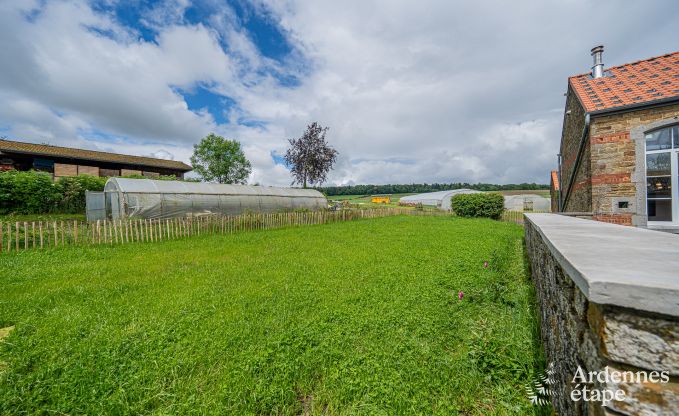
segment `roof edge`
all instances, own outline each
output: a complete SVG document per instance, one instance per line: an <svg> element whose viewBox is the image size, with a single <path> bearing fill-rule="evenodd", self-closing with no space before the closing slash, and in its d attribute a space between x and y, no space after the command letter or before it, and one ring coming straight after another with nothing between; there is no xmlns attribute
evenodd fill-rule
<svg viewBox="0 0 679 416"><path fill-rule="evenodd" d="M605 68L605 72L610 70L619 68L630 65L634 65L643 62L648 61L652 61L659 58L667 57L673 55L679 54L679 51L675 51L647 58L621 64ZM589 72L569 76L569 78L576 78L584 76L587 76L591 75L591 71Z"/></svg>
<svg viewBox="0 0 679 416"><path fill-rule="evenodd" d="M128 165L132 166L136 165L181 170L185 170L187 172L193 170L191 166L182 161L168 160L144 156L132 155L120 153L116 153L85 149L71 148L62 146L48 145L12 140L0 139L0 143L4 141L8 142L26 144L32 144L51 147L52 148L70 150L82 150L99 154L103 156L108 155L113 155L140 158L176 163L178 166L174 168L160 166L156 166L148 164L118 161L112 161L104 159L99 159L83 156L67 156L59 155L43 152L38 152L27 150L5 150L5 152L14 153L20 153L40 156L57 157L68 159L77 159L102 162ZM0 152L4 152L1 148ZM181 167L178 165L184 165Z"/></svg>
<svg viewBox="0 0 679 416"><path fill-rule="evenodd" d="M669 97L665 97L661 99L636 103L605 109L589 111L590 116L607 115L613 113L634 111L641 108L646 107L657 107L679 103L679 95Z"/></svg>

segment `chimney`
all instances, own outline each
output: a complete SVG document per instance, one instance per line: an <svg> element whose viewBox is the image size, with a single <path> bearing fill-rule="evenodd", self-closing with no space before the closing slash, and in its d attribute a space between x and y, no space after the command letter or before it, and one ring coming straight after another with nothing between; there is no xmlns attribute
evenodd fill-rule
<svg viewBox="0 0 679 416"><path fill-rule="evenodd" d="M604 76L604 71L603 66L602 56L604 48L602 44L591 49L591 54L593 58L592 75L593 78L599 78Z"/></svg>

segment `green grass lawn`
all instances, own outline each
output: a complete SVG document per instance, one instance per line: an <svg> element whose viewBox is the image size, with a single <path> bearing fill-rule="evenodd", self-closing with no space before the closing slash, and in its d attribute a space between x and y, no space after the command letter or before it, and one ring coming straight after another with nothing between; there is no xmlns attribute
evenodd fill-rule
<svg viewBox="0 0 679 416"><path fill-rule="evenodd" d="M315 226L113 247L70 248L43 252L33 251L0 256L0 327L16 326L0 344L0 414L319 414L525 414L532 411L523 387L540 363L532 287L526 275L522 249L522 228L513 224L446 217L408 217L404 216ZM458 301L458 290L466 294Z"/></svg>

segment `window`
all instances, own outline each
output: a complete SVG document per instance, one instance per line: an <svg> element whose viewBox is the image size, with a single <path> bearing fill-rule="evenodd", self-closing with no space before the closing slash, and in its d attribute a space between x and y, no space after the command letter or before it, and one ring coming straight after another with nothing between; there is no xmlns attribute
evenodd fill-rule
<svg viewBox="0 0 679 416"><path fill-rule="evenodd" d="M672 126L646 133L646 175L647 197L647 213L649 222L679 223L679 184L679 126Z"/></svg>

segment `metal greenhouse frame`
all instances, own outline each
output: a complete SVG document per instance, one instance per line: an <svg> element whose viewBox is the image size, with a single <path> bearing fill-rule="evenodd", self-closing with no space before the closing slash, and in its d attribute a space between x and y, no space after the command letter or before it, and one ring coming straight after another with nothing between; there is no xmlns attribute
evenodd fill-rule
<svg viewBox="0 0 679 416"><path fill-rule="evenodd" d="M111 178L105 183L104 192L106 217L114 220L132 217L154 219L216 214L227 215L236 215L248 212L265 213L288 211L299 209L317 210L327 208L327 200L320 192L310 189L285 188L239 185L218 184L197 182L169 181L143 179Z"/></svg>

